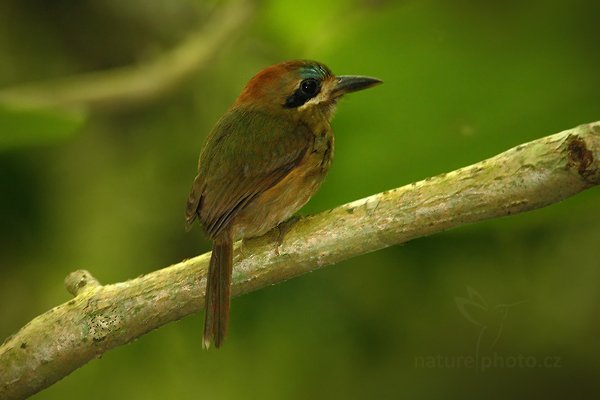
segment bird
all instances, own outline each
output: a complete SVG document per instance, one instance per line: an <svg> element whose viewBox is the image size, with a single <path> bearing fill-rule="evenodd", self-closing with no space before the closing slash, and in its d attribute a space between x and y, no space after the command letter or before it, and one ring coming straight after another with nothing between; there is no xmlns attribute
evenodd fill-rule
<svg viewBox="0 0 600 400"><path fill-rule="evenodd" d="M260 236L291 218L318 190L330 167L334 151L334 137L331 124L338 100L345 94L365 89L383 83L379 79L367 76L349 75L335 76L325 64L309 60L291 60L272 65L262 70L250 79L238 97L216 124L207 138L199 156L198 171L188 198L186 210L186 224L188 231L197 218L213 243L206 282L204 327L202 345L208 349L212 343L217 349L222 345L228 331L230 308L230 292L233 258L233 243L237 240Z"/></svg>

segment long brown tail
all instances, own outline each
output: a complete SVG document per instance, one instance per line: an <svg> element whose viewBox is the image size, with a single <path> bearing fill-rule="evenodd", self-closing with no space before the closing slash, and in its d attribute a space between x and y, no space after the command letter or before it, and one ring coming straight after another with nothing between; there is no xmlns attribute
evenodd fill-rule
<svg viewBox="0 0 600 400"><path fill-rule="evenodd" d="M214 241L209 267L207 281L205 299L205 316L203 340L203 348L209 348L212 341L217 349L220 347L224 340L227 332L230 312L230 291L233 259L232 261L233 245L230 230L226 228Z"/></svg>

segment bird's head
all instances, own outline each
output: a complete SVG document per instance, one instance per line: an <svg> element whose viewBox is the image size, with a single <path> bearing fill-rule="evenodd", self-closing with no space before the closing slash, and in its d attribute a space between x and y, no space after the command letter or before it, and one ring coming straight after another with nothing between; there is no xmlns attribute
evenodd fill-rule
<svg viewBox="0 0 600 400"><path fill-rule="evenodd" d="M236 102L236 106L244 105L263 108L271 112L282 113L300 118L304 115L311 114L319 114L329 119L332 115L336 103L344 94L368 88L381 83L379 79L363 76L335 76L328 67L318 62L305 60L295 60L273 65L261 71L250 80Z"/></svg>

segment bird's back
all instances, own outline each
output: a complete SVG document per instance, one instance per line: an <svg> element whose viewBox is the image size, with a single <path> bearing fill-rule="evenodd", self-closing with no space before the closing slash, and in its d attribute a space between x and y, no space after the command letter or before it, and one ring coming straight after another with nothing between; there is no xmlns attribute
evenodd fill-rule
<svg viewBox="0 0 600 400"><path fill-rule="evenodd" d="M198 174L188 201L187 218L190 224L197 215L211 237L216 236L227 224L234 223L237 236L255 236L277 225L283 216L289 216L305 203L316 190L314 182L327 171L329 161L323 164L323 158L331 159L333 142L328 123L316 134L306 123L256 109L234 108L224 115L208 138L200 157ZM303 199L306 192L310 192L302 202L297 199ZM315 151L315 145L320 149Z"/></svg>

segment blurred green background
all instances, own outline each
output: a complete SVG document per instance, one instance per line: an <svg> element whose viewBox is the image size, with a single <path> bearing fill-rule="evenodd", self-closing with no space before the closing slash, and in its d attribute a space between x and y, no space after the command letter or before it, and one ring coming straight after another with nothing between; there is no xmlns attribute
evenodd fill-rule
<svg viewBox="0 0 600 400"><path fill-rule="evenodd" d="M383 86L348 97L340 105L333 125L337 135L335 160L326 182L302 213L315 212L484 159L522 142L600 119L600 2L592 0L555 1L391 1L377 0L281 2L276 0L252 2L246 22L211 56L209 63L152 98L128 103L109 99L107 108L63 101L64 82L48 87L40 82L147 62L164 56L228 5L190 0L21 1L3 0L0 4L0 330L0 341L37 315L70 298L61 281L72 269L87 268L103 283L122 281L209 250L210 244L197 226L190 234L183 230L183 212L203 138L253 74L270 64L293 58L312 58L328 64L336 73L373 75L386 81ZM163 327L92 362L33 398L38 399L172 399L439 398L566 398L599 393L600 353L600 189L593 189L546 209L466 227L367 255L233 300L231 333L222 351L201 351L201 314ZM27 84L43 87L23 102L9 89ZM459 360L476 357L494 362L490 368L475 368ZM53 107L30 107L44 90Z"/></svg>

